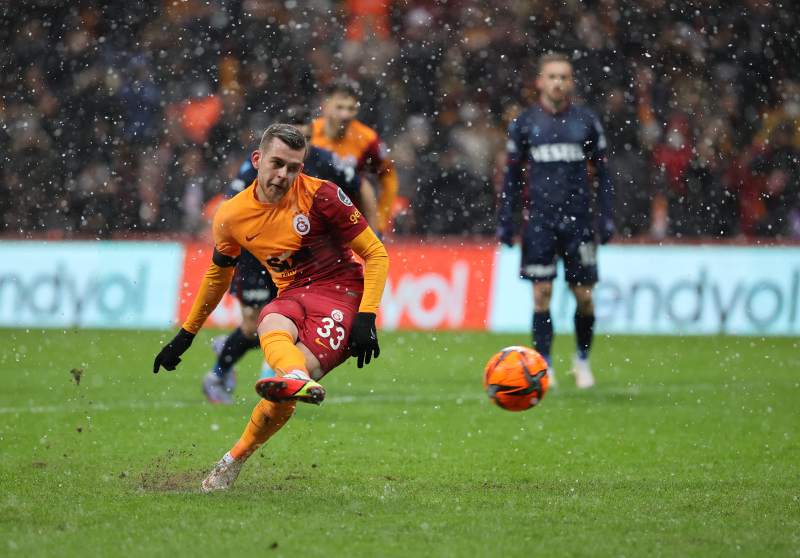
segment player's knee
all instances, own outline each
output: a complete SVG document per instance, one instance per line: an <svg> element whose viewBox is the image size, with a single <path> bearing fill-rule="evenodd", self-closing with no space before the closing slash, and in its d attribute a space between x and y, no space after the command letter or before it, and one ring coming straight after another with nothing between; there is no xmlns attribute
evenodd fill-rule
<svg viewBox="0 0 800 558"><path fill-rule="evenodd" d="M591 287L581 286L571 286L571 289L575 297L578 313L585 315L590 315L594 313L592 291Z"/></svg>
<svg viewBox="0 0 800 558"><path fill-rule="evenodd" d="M279 330L288 332L292 338L296 341L298 337L298 333L297 326L288 318L282 315L275 313L270 313L265 315L258 325L257 329L257 333L260 339L265 334L272 331Z"/></svg>
<svg viewBox="0 0 800 558"><path fill-rule="evenodd" d="M537 312L543 312L548 310L550 305L552 294L552 283L547 283L543 282L534 284L534 310Z"/></svg>

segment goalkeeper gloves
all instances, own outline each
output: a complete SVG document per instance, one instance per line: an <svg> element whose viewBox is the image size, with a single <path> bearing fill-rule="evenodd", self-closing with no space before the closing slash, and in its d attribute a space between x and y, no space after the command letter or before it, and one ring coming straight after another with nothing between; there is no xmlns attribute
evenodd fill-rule
<svg viewBox="0 0 800 558"><path fill-rule="evenodd" d="M168 344L164 346L155 359L153 372L158 373L161 366L168 371L174 370L181 361L180 357L192 344L195 335L182 328L178 334Z"/></svg>
<svg viewBox="0 0 800 558"><path fill-rule="evenodd" d="M352 355L358 359L358 368L362 368L366 362L368 365L373 355L376 359L380 353L378 342L375 322L376 318L376 314L365 312L359 312L356 316L353 326L350 333L349 344L351 349Z"/></svg>

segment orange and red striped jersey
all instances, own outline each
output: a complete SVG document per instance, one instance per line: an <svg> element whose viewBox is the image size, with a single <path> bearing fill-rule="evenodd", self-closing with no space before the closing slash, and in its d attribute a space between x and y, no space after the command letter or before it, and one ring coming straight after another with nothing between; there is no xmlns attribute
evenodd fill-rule
<svg viewBox="0 0 800 558"><path fill-rule="evenodd" d="M361 175L365 174L376 176L380 185L380 190L378 198L378 230L383 231L386 227L391 214L391 210L398 188L398 177L394 166L389 156L386 145L380 139L376 131L355 119L351 121L343 138L335 140L328 137L323 133L324 118L317 118L313 123L313 135L311 140L312 144L333 152L345 163Z"/></svg>
<svg viewBox="0 0 800 558"><path fill-rule="evenodd" d="M309 283L342 285L354 282L363 282L363 268L355 259L348 244L368 227L365 219L339 187L332 183L301 174L284 197L275 203L261 203L255 196L256 181L236 196L220 205L213 222L213 232L216 250L222 255L237 257L242 247L246 248L267 268L280 292L288 288L306 287Z"/></svg>

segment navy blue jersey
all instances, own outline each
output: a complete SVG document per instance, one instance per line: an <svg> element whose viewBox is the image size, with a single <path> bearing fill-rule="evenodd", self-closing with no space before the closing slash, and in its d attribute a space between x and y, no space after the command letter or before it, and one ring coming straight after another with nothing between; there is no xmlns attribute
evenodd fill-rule
<svg viewBox="0 0 800 558"><path fill-rule="evenodd" d="M309 153L304 163L303 174L331 182L340 187L351 199L359 199L360 195L361 178L336 155L332 152L309 144ZM249 158L241 167L236 177L225 191L225 197L230 198L236 195L252 184L257 176L257 171Z"/></svg>
<svg viewBox="0 0 800 558"><path fill-rule="evenodd" d="M591 220L592 198L587 161L593 162L597 182L598 210L611 216L612 187L609 169L605 158L606 140L598 117L589 108L571 104L561 112L553 114L538 103L519 115L510 125L507 149L508 158L500 210L500 223L511 223L514 206L520 194L524 191L528 202L528 211L531 219L562 220L566 217ZM529 172L525 183L525 166Z"/></svg>

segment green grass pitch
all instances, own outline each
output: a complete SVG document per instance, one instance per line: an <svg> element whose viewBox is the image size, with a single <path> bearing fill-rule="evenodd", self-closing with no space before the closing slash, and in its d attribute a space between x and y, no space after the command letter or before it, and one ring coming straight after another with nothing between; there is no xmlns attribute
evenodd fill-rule
<svg viewBox="0 0 800 558"><path fill-rule="evenodd" d="M226 408L205 403L199 380L213 361L208 341L218 331L203 331L176 371L152 375L153 355L172 332L20 330L0 332L0 449L0 556L212 556L246 551L261 556L504 556L563 555L622 556L786 556L800 553L800 355L797 338L687 338L599 336L592 356L598 387L582 392L559 365L561 388L548 393L538 407L519 414L496 408L482 392L482 367L494 352L509 345L530 343L528 336L454 333L383 333L381 357L361 371L351 361L324 379L328 397L321 407L301 404L288 426L252 457L232 490L208 495L198 492L200 480L241 435L257 399L252 387L258 372L258 353L251 353L239 366L238 404ZM555 356L567 363L573 350L571 336L556 339ZM72 369L83 369L79 385L73 380Z"/></svg>

